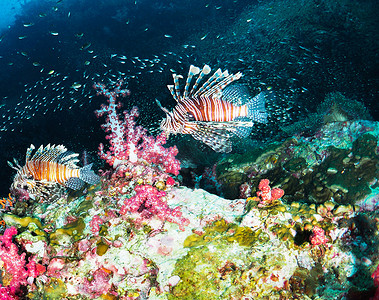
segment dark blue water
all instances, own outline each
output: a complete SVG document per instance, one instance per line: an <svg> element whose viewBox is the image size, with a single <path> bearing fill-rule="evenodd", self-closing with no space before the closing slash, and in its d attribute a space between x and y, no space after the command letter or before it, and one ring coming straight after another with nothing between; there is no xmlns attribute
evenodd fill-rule
<svg viewBox="0 0 379 300"><path fill-rule="evenodd" d="M154 102L157 97L164 106L172 107L174 103L166 87L172 80L172 72L185 75L190 64L201 66L206 63L214 69L220 68L244 72L243 82L255 93L266 91L275 92L267 105L271 116L267 125L257 128L252 136L259 141L286 137L283 127L305 119L316 110L329 92L341 92L346 98L359 103L368 109L349 111L349 104L341 108L350 113L351 118L368 118L379 119L378 90L378 18L375 12L379 11L377 1L344 1L342 5L332 1L220 1L181 0L173 1L154 1L150 0L116 1L97 0L92 1L62 0L58 1L35 1L24 5L14 24L0 34L0 176L1 182L0 195L7 195L13 172L5 162L15 157L22 161L29 144L62 144L78 153L86 150L97 164L96 151L98 144L104 141L104 134L100 127L102 120L98 120L93 113L105 100L96 96L92 86L94 82L103 82L110 85L122 78L132 93L124 102L124 108L129 109L135 104L141 109L140 123L155 133L163 114ZM217 155L206 149L188 151L188 138L177 141L183 157L206 164L207 159L216 159ZM208 153L206 160L202 151Z"/></svg>

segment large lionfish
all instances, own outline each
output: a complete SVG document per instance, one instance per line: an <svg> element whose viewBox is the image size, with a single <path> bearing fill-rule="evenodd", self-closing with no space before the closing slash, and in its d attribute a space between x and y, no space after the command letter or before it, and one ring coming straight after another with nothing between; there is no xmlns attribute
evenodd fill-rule
<svg viewBox="0 0 379 300"><path fill-rule="evenodd" d="M32 144L27 150L25 164L22 168L14 158L15 165L8 161L8 163L13 169L18 170L11 187L11 191L17 194L18 191L22 191L27 192L30 198L41 192L46 192L46 189L55 185L59 185L67 187L74 190L78 190L83 187L84 183L95 184L99 182L100 178L91 169L92 164L79 168L76 164L79 160L77 158L79 154L69 151L62 145L52 145L48 144L45 148L41 145L32 156L32 154L35 148Z"/></svg>
<svg viewBox="0 0 379 300"><path fill-rule="evenodd" d="M227 70L223 72L219 68L199 89L198 87L204 76L210 74L211 68L206 64L202 70L195 66L191 65L188 73L183 95L180 91L178 80L184 76L173 74L174 84L167 86L177 103L172 112L161 106L157 99L157 103L166 114L166 116L161 123L160 127L167 135L171 134L189 134L211 147L214 151L221 152L230 152L232 148L231 136L236 135L239 137L247 137L250 133L255 122L259 122L263 123L267 122L267 114L265 108L265 97L262 92L253 98L249 95L245 86L238 84L228 85L242 77L242 73L228 74ZM192 77L198 75L198 76L190 91L191 81Z"/></svg>

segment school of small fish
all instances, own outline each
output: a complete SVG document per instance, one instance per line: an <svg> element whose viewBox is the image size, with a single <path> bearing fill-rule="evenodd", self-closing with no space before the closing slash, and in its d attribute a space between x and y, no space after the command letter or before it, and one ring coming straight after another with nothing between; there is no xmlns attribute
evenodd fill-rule
<svg viewBox="0 0 379 300"><path fill-rule="evenodd" d="M199 60L198 56L194 54L199 44L214 39L222 40L224 37L220 34L215 35L211 32L207 31L198 32L191 42L187 41L181 44L180 51L175 44L173 52L169 50L143 57L125 53L113 52L110 48L106 53L99 46L99 41L89 39L85 31L78 31L68 37L66 33L56 29L54 25L47 25L55 14L63 14L68 27L75 16L75 12L68 9L63 5L65 1L58 1L47 11L40 12L30 21L26 20L20 26L19 31L23 33L14 38L6 33L0 35L0 46L9 39L18 40L19 47L9 56L0 56L0 66L14 67L31 66L39 75L38 80L25 83L18 99L11 96L3 96L0 100L0 132L22 132L24 121L61 111L68 111L78 109L83 109L91 103L96 95L91 85L95 82L102 82L111 86L121 79L127 82L146 83L145 77L150 75L159 76L160 81L164 81L168 74L181 72L191 64ZM46 36L60 44L69 43L75 46L76 56L75 69L68 72L53 63L48 64L39 58L33 56L28 48L28 40L32 38L34 28L41 26L46 22ZM176 40L177 36L171 32L167 32L160 37L169 44ZM270 91L273 87L260 79L256 80L263 88ZM214 11L222 11L223 6L213 6ZM245 59L242 55L237 61L244 65ZM125 26L130 26L131 19L124 20ZM227 66L232 61L225 61L221 66ZM248 74L252 72L248 67L243 73ZM261 60L262 65L271 63ZM207 9L211 8L209 4L204 4ZM156 95L150 95L152 102ZM142 34L150 28L144 28ZM59 57L59 48L57 52L57 60ZM133 4L138 5L138 0ZM257 57L257 63L261 63ZM290 106L284 109L290 110ZM251 18L245 21L250 22Z"/></svg>

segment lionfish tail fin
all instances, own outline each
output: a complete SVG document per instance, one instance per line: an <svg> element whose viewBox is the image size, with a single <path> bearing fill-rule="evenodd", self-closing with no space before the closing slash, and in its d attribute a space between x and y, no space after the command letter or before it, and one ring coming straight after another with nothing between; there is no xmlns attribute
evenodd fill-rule
<svg viewBox="0 0 379 300"><path fill-rule="evenodd" d="M91 185L96 184L98 184L100 181L100 177L94 173L95 172L91 169L92 167L92 163L81 168L79 172L79 179Z"/></svg>
<svg viewBox="0 0 379 300"><path fill-rule="evenodd" d="M84 185L84 181L77 177L72 177L68 179L65 185L69 188L73 190L80 190Z"/></svg>
<svg viewBox="0 0 379 300"><path fill-rule="evenodd" d="M246 117L238 117L233 120L236 124L237 125L235 131L234 130L235 135L239 137L240 138L244 138L248 137L251 133L254 125L254 121L253 123L250 118ZM238 126L239 123L242 126Z"/></svg>
<svg viewBox="0 0 379 300"><path fill-rule="evenodd" d="M256 96L249 101L246 105L247 105L247 117L256 122L265 123L267 122L267 113L265 107L265 94L262 92Z"/></svg>

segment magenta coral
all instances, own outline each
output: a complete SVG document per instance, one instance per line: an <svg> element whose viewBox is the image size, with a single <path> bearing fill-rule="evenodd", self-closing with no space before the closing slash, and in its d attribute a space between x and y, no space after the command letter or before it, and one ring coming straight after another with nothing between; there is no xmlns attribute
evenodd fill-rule
<svg viewBox="0 0 379 300"><path fill-rule="evenodd" d="M163 191L160 191L156 188L150 185L143 185L135 187L136 195L125 200L123 205L120 210L121 215L125 215L128 211L133 212L137 212L141 210L142 216L146 218L156 215L160 220L172 222L178 224L180 229L184 231L184 226L189 224L189 220L183 217L179 207L172 209L168 206L166 202L163 197L167 194Z"/></svg>
<svg viewBox="0 0 379 300"><path fill-rule="evenodd" d="M102 95L108 98L109 105L101 105L101 108L94 113L99 117L106 115L106 123L101 126L109 134L105 137L109 140L110 146L109 151L104 152L104 145L100 143L99 150L99 154L102 159L106 160L109 164L115 168L121 164L132 163L136 163L142 161L159 166L166 172L178 175L180 168L180 162L175 157L178 152L176 146L167 148L163 147L166 142L166 137L163 132L155 138L147 135L147 130L141 126L136 126L135 118L139 115L137 107L133 107L130 112L126 111L123 112L124 116L123 119L116 111L121 107L121 103L116 101L118 96L125 96L129 94L129 90L121 89L122 82L119 82L112 91L107 90L103 84L95 84L94 88L98 91L98 95Z"/></svg>
<svg viewBox="0 0 379 300"><path fill-rule="evenodd" d="M4 235L0 237L1 244L0 245L0 263L1 267L5 272L7 278L9 278L9 282L5 283L3 281L4 286L0 286L0 295L3 297L0 299L17 299L16 295L19 290L21 285L27 285L30 280L37 277L39 272L37 271L36 264L31 258L28 264L26 264L25 253L19 254L19 249L12 241L13 236L17 234L17 231L15 227L10 227L5 230ZM5 297L6 294L8 298Z"/></svg>
<svg viewBox="0 0 379 300"><path fill-rule="evenodd" d="M371 277L373 278L374 282L374 286L376 287L376 291L374 297L369 299L372 300L379 300L379 264L376 269L373 273Z"/></svg>
<svg viewBox="0 0 379 300"><path fill-rule="evenodd" d="M325 235L325 231L321 228L317 226L316 225L313 229L313 232L311 236L310 237L310 241L312 245L323 245L327 243L328 242L328 238Z"/></svg>
<svg viewBox="0 0 379 300"><path fill-rule="evenodd" d="M92 219L89 224L91 229L91 232L96 236L98 236L99 235L100 227L104 222L98 215L95 215Z"/></svg>

